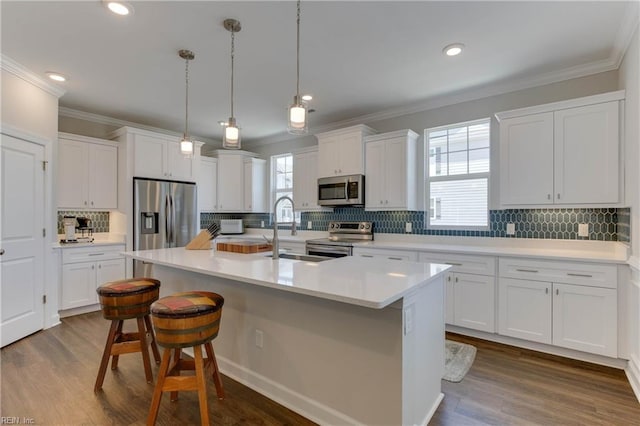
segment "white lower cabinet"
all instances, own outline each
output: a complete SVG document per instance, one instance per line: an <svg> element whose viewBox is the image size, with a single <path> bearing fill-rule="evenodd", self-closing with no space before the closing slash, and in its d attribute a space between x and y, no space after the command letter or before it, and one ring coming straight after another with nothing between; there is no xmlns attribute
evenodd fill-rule
<svg viewBox="0 0 640 426"><path fill-rule="evenodd" d="M377 249L365 248L353 247L353 256L360 257L368 258L385 259L393 260L416 261L418 260L418 256L416 252L410 251L399 250L381 249Z"/></svg>
<svg viewBox="0 0 640 426"><path fill-rule="evenodd" d="M96 291L97 287L107 282L125 279L125 261L120 252L124 251L124 245L114 245L116 246L67 248L63 249L62 262L62 275L60 293L60 309L63 310L82 307L99 303Z"/></svg>
<svg viewBox="0 0 640 426"><path fill-rule="evenodd" d="M445 276L445 323L452 325L488 332L495 333L495 257L457 254L450 254L438 252L420 252L418 261L425 262L438 263L451 265L451 269Z"/></svg>
<svg viewBox="0 0 640 426"><path fill-rule="evenodd" d="M617 268L613 265L582 264L569 262L535 261L520 259L500 258L498 330L499 334L591 353L613 357L617 357Z"/></svg>

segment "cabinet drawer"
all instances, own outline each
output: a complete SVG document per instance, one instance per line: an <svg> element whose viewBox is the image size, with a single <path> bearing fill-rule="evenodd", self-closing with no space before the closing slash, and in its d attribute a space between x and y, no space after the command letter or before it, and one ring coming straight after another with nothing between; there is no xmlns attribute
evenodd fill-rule
<svg viewBox="0 0 640 426"><path fill-rule="evenodd" d="M373 258L384 258L392 260L417 261L418 259L416 252L400 250L391 250L366 249L354 248L353 255L358 257Z"/></svg>
<svg viewBox="0 0 640 426"><path fill-rule="evenodd" d="M111 245L109 246L99 246L76 248L67 248L63 249L62 258L62 263L67 264L71 263L99 261L109 259L118 259L123 257L120 253L124 251L125 247L124 245Z"/></svg>
<svg viewBox="0 0 640 426"><path fill-rule="evenodd" d="M419 260L422 262L431 262L452 265L451 272L458 272L493 276L495 275L496 265L495 257L489 256L482 256L455 254L436 252L419 252Z"/></svg>
<svg viewBox="0 0 640 426"><path fill-rule="evenodd" d="M553 282L575 284L585 286L609 288L617 289L617 267L613 265L596 264L572 262L542 261L511 258L499 258L499 271L500 277Z"/></svg>

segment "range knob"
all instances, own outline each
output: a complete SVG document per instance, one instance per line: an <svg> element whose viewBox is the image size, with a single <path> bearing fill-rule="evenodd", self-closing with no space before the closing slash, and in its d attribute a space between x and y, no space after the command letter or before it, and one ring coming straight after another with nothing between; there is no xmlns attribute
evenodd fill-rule
<svg viewBox="0 0 640 426"><path fill-rule="evenodd" d="M361 230L363 230L365 227L364 223L360 223L359 228Z"/></svg>
<svg viewBox="0 0 640 426"><path fill-rule="evenodd" d="M366 229L370 229L371 227L371 226L368 222L365 226Z"/></svg>
<svg viewBox="0 0 640 426"><path fill-rule="evenodd" d="M334 223L330 223L329 227L330 229L334 229L335 228L335 224Z"/></svg>

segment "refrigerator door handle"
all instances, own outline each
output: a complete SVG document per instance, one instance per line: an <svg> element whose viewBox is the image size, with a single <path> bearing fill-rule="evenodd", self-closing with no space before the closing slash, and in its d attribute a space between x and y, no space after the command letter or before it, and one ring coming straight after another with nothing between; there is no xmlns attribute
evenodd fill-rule
<svg viewBox="0 0 640 426"><path fill-rule="evenodd" d="M174 201L173 196L170 196L171 210L172 219L171 228L171 239L172 247L176 247L176 232L177 230L175 229L176 225L176 214Z"/></svg>
<svg viewBox="0 0 640 426"><path fill-rule="evenodd" d="M171 239L170 210L170 199L169 195L165 195L165 230L166 242L166 246L170 246Z"/></svg>

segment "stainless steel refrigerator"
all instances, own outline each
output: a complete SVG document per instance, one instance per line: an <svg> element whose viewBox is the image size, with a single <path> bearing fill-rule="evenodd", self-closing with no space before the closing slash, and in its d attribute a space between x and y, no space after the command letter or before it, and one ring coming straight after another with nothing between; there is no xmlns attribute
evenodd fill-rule
<svg viewBox="0 0 640 426"><path fill-rule="evenodd" d="M187 183L138 178L134 178L134 250L141 250L178 247L184 246L195 237L198 231L197 196L196 185L192 183ZM150 276L151 272L151 265L138 261L134 261L133 277Z"/></svg>

